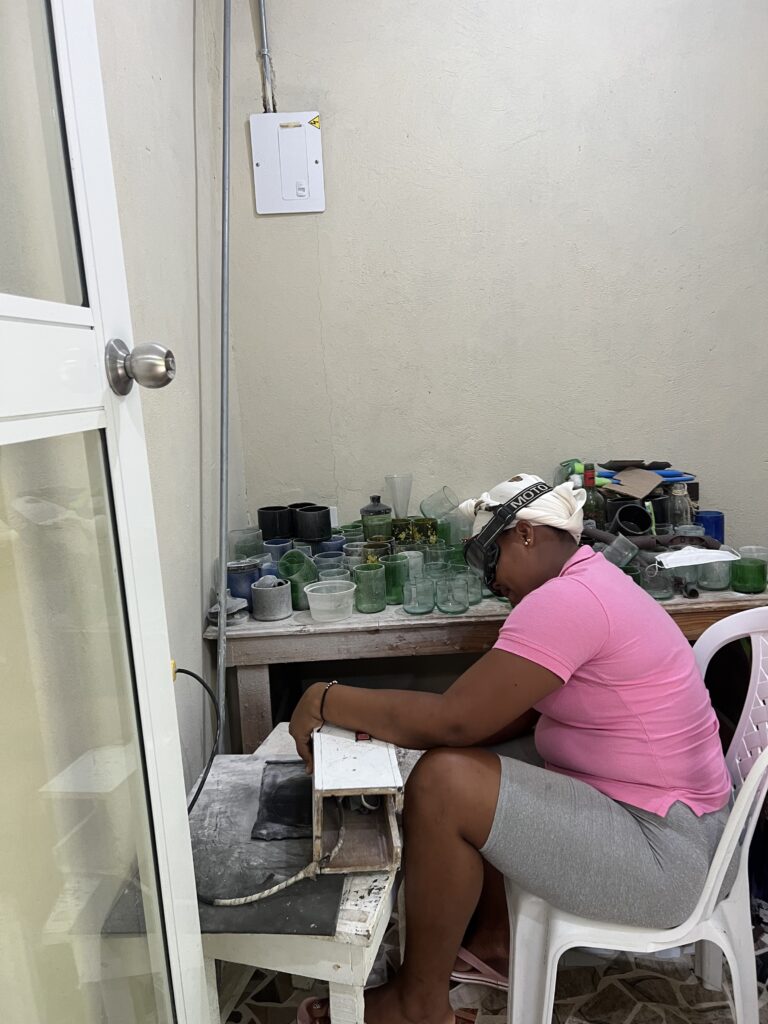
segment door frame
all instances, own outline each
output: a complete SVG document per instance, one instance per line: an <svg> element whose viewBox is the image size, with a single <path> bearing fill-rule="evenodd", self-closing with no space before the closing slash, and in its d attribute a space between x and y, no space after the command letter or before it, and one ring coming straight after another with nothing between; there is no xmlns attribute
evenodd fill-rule
<svg viewBox="0 0 768 1024"><path fill-rule="evenodd" d="M130 349L133 338L92 0L49 0L74 200L88 299L88 308L0 293L0 346L5 370L0 377L0 445L94 429L104 430L120 559L148 790L171 983L178 1022L210 1021L171 663L149 471L138 386L122 398L109 389L104 364L104 346L110 338L122 338Z"/></svg>

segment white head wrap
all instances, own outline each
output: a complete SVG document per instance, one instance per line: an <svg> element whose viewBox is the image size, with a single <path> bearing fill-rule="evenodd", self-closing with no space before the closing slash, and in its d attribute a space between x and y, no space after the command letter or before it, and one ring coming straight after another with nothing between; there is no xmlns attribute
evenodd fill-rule
<svg viewBox="0 0 768 1024"><path fill-rule="evenodd" d="M525 521L535 525L544 525L569 532L577 542L582 534L583 520L582 508L586 499L586 492L580 488L574 488L573 483L567 482L555 487L519 511L514 522L505 528L510 529L519 521ZM539 476L522 474L499 484L476 499L470 499L459 506L459 511L468 517L474 519L473 534L478 534L491 518L493 507L503 504L533 484L543 482Z"/></svg>

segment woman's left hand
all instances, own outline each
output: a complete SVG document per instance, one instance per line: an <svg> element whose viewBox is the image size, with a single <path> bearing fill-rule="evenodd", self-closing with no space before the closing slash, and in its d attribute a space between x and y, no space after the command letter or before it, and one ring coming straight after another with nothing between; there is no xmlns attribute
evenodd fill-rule
<svg viewBox="0 0 768 1024"><path fill-rule="evenodd" d="M312 685L304 694L298 704L291 718L289 726L289 732L295 743L298 754L307 766L307 773L311 774L313 767L312 744L312 733L323 725L323 720L320 714L320 706L325 687L325 683L317 683Z"/></svg>

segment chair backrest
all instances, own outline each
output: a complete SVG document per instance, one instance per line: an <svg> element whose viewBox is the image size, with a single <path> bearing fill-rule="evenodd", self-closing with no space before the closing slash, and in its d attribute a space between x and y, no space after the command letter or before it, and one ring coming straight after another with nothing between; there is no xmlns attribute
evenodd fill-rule
<svg viewBox="0 0 768 1024"><path fill-rule="evenodd" d="M724 879L736 850L740 846L739 873L746 872L749 846L768 788L768 608L759 608L733 614L708 628L695 644L694 652L698 666L703 676L713 655L725 645L748 637L751 641L752 661L749 685L740 718L726 755L726 762L731 778L736 799L714 857L702 896L692 917L701 918L710 915L718 899Z"/></svg>
<svg viewBox="0 0 768 1024"><path fill-rule="evenodd" d="M726 755L726 762L735 790L739 790L761 752L768 747L768 608L758 608L731 615L708 628L695 644L693 651L703 677L713 655L729 643L749 637L751 641L752 664L749 685L739 721Z"/></svg>

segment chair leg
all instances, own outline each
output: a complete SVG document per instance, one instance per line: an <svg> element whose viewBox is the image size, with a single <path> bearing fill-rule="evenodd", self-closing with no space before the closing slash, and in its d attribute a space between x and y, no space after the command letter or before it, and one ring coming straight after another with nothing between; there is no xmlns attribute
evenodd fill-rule
<svg viewBox="0 0 768 1024"><path fill-rule="evenodd" d="M721 991L723 983L723 952L716 944L704 940L696 942L694 970L695 974L701 981L704 988L714 991Z"/></svg>
<svg viewBox="0 0 768 1024"><path fill-rule="evenodd" d="M741 914L729 913L727 917L729 926L725 938L724 946L730 969L733 989L734 1013L736 1024L759 1024L757 977L751 923L748 911Z"/></svg>
<svg viewBox="0 0 768 1024"><path fill-rule="evenodd" d="M508 892L508 900L510 904L510 958L508 1004L508 1024L550 1024L554 1000L554 983L556 964L552 964L552 955L550 947L550 918L548 905L543 901L530 897L517 900Z"/></svg>

